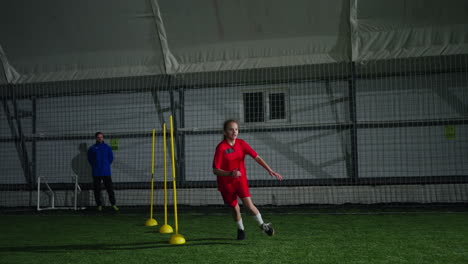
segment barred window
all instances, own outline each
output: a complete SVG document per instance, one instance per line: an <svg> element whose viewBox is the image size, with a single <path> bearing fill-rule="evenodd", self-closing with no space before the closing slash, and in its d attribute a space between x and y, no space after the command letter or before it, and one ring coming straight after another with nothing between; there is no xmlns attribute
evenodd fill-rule
<svg viewBox="0 0 468 264"><path fill-rule="evenodd" d="M244 93L243 95L244 109L244 119L246 123L257 122L264 122L264 109L263 96L263 92L254 92L252 93Z"/></svg>
<svg viewBox="0 0 468 264"><path fill-rule="evenodd" d="M245 123L255 123L273 121L281 121L287 119L287 106L286 99L287 97L285 92L271 92L262 91L258 92L243 92L243 117Z"/></svg>
<svg viewBox="0 0 468 264"><path fill-rule="evenodd" d="M285 94L283 93L270 93L269 96L269 108L270 120L279 120L286 119L286 113Z"/></svg>

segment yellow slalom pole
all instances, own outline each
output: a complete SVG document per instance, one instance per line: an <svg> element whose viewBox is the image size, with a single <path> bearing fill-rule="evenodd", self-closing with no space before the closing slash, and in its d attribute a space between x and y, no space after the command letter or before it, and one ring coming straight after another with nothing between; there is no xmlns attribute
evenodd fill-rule
<svg viewBox="0 0 468 264"><path fill-rule="evenodd" d="M164 224L159 230L160 233L173 233L173 229L171 226L167 224L167 150L166 141L167 143L166 136L166 123L164 123L163 126L163 152L164 158L163 156L164 172Z"/></svg>
<svg viewBox="0 0 468 264"><path fill-rule="evenodd" d="M173 188L174 204L175 234L171 236L170 240L169 241L170 244L185 244L186 242L185 238L180 234L178 232L178 225L177 204L176 182L175 178L176 178L175 164L174 145L173 121L172 116L172 115L169 117L170 121L170 126L171 148L171 152L172 170Z"/></svg>
<svg viewBox="0 0 468 264"><path fill-rule="evenodd" d="M154 194L154 170L155 150L155 129L153 129L152 132L152 148L151 167L151 184L150 203L150 217L145 223L146 226L154 226L158 225L157 221L153 218L153 214Z"/></svg>

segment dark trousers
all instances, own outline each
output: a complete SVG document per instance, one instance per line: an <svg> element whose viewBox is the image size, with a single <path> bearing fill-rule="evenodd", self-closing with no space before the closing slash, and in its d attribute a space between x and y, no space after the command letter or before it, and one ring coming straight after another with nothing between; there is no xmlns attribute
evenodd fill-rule
<svg viewBox="0 0 468 264"><path fill-rule="evenodd" d="M104 185L107 191L111 205L115 205L116 201L115 202L115 197L113 187L111 176L94 176L93 179L94 187L94 191L95 201L97 206L101 206L102 205L101 198L100 193L101 195L101 182L104 182Z"/></svg>

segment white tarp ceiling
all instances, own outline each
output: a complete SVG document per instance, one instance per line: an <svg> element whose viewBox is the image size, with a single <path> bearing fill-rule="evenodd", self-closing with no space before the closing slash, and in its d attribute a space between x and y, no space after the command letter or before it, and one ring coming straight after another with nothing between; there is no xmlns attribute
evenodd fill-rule
<svg viewBox="0 0 468 264"><path fill-rule="evenodd" d="M396 58L468 53L468 0L314 0L240 0L236 1L220 0L148 0L130 1L126 0L76 1L48 0L35 1L19 0L9 0L0 2L0 57L1 61L0 84L6 80L13 83L87 79L243 69L338 62Z"/></svg>
<svg viewBox="0 0 468 264"><path fill-rule="evenodd" d="M468 0L353 0L352 3L350 16L352 28L353 60L357 61L383 59L430 56L462 54L468 54Z"/></svg>

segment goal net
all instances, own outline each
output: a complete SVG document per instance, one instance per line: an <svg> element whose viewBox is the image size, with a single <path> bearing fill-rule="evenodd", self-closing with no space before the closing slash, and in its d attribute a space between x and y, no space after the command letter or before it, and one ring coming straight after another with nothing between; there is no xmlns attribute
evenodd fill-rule
<svg viewBox="0 0 468 264"><path fill-rule="evenodd" d="M284 177L285 181L277 181L250 158L246 157L247 174L254 202L259 205L314 205L416 203L467 203L468 197L468 59L466 55L447 56L369 61L362 63L349 62L217 72L10 85L1 90L0 131L0 166L2 173L0 180L0 206L35 206L30 193L38 189L38 208L63 206L80 209L79 195L89 195L82 206L93 206L91 169L87 159L87 150L95 143L94 134L99 131L104 133L104 141L112 147L115 158L111 168L117 204L124 206L143 206L149 204L151 171L151 130L156 128L155 205L162 205L163 157L162 127L170 115L174 116L176 168L179 204L223 206L212 170L214 150L223 137L222 122L229 118L239 119L240 129L239 138L243 139L276 171ZM62 175L78 175L64 180ZM168 175L170 181L171 169L169 165Z"/></svg>

